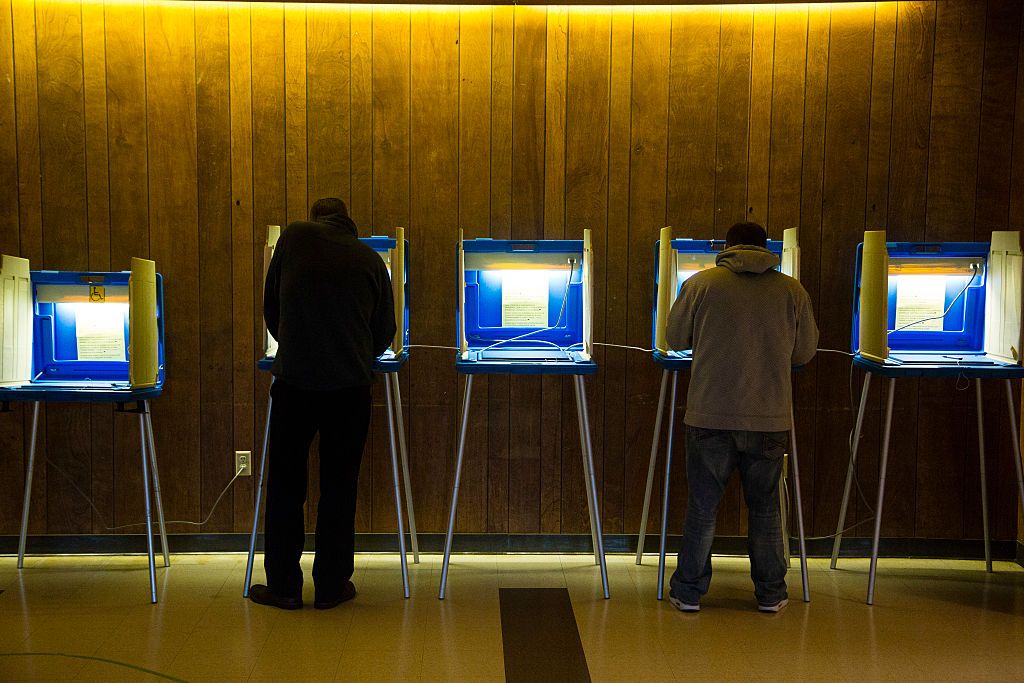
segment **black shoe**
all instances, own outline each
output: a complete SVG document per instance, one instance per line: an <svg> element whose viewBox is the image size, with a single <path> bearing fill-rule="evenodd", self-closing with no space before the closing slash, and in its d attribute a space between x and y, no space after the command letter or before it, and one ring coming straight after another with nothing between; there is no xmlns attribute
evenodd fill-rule
<svg viewBox="0 0 1024 683"><path fill-rule="evenodd" d="M357 594L354 584L350 580L345 582L340 593L336 596L329 598L316 597L314 603L315 609L324 610L333 608L345 602L352 600Z"/></svg>
<svg viewBox="0 0 1024 683"><path fill-rule="evenodd" d="M255 584L250 587L249 595L249 599L255 603L287 610L297 610L303 607L302 597L290 598L279 596L270 591L267 585L259 584Z"/></svg>

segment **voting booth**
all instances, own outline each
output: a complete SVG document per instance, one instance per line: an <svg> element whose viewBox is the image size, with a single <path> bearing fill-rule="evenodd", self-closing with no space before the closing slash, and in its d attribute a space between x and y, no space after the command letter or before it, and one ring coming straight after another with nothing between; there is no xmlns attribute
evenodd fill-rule
<svg viewBox="0 0 1024 683"><path fill-rule="evenodd" d="M667 388L672 385L668 404L669 418L663 491L659 554L658 599L663 600L669 491L674 435L678 372L691 369L692 349L679 351L669 348L666 336L669 313L685 281L700 271L715 267L718 254L726 248L725 240L672 239L672 227L664 227L655 246L655 291L652 321L652 360L663 369L661 382L636 554L636 564L641 565L661 434L662 420L665 410ZM794 492L797 518L804 602L809 601L809 592L795 428L791 428L790 458L793 468ZM780 258L780 271L799 280L799 255L798 228L784 230L783 240L768 240L766 248Z"/></svg>
<svg viewBox="0 0 1024 683"><path fill-rule="evenodd" d="M1024 488L1011 380L1024 378L1021 357L1022 268L1024 264L1019 232L993 231L991 242L951 243L886 243L885 231L868 231L857 249L852 336L854 363L866 371L856 420L848 470L832 554L831 567L837 564L864 414L872 375L889 378L867 600L870 605L873 601L895 385L900 377L954 377L974 381L977 407L981 493L987 571L992 570L989 536L981 382L984 378L1004 380L1020 500L1024 506Z"/></svg>
<svg viewBox="0 0 1024 683"><path fill-rule="evenodd" d="M165 374L162 280L151 260L132 258L130 271L108 272L30 271L29 260L5 255L0 259L0 402L6 410L13 401L33 403L32 429L19 542L18 567L23 568L35 457L40 402L103 402L115 404L118 411L138 414L139 420L152 603L157 601L148 468L152 468L158 518L165 566L170 565L149 405L149 401L162 393Z"/></svg>
<svg viewBox="0 0 1024 683"><path fill-rule="evenodd" d="M586 229L582 240L500 240L484 238L464 240L461 233L457 247L458 279L457 341L456 370L466 376L454 485L444 552L439 599L445 598L473 381L475 374L573 375L595 564L599 565L604 597L609 598L608 583L594 473L591 438L583 377L597 372L597 364L593 361L592 320L593 297L591 232Z"/></svg>
<svg viewBox="0 0 1024 683"><path fill-rule="evenodd" d="M396 509L399 529L398 534L404 595L407 599L410 595L405 543L405 534L401 498L401 487L398 473L399 459L404 479L411 545L415 564L419 562L418 538L416 530L398 373L408 360L409 326L408 242L404 236L404 228L398 227L394 238L386 236L371 236L359 240L375 251L385 263L391 277L397 330L393 343L374 363L374 371L384 376L389 426L389 435L394 484ZM254 561L268 450L272 396L268 402L260 465L260 470L250 540L243 595L248 598ZM264 326L264 356L256 363L261 370L271 371L277 350L277 342ZM267 240L264 252L264 280L281 232L280 226L267 226Z"/></svg>

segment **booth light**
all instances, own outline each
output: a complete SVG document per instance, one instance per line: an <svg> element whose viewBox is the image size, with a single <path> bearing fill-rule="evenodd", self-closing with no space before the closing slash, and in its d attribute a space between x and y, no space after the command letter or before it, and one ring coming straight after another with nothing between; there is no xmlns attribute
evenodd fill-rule
<svg viewBox="0 0 1024 683"><path fill-rule="evenodd" d="M892 277L903 275L932 275L971 276L984 269L984 263L981 259L971 258L916 258L900 259L894 258L889 261L888 274Z"/></svg>

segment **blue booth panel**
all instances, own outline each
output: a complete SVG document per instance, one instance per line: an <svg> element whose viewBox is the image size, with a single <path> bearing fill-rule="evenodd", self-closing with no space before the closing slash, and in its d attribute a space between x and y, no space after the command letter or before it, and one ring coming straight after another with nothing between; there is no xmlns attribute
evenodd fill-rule
<svg viewBox="0 0 1024 683"><path fill-rule="evenodd" d="M888 364L952 365L956 368L967 364L998 367L1009 365L985 355L985 315L988 273L986 265L990 243L919 243L895 242L886 244L889 255L887 340L890 351ZM861 269L863 247L862 243L857 249L851 342L854 352L859 348ZM916 302L911 297L926 301L924 308L912 306ZM907 302L900 311L901 291L905 293Z"/></svg>
<svg viewBox="0 0 1024 683"><path fill-rule="evenodd" d="M553 374L590 374L596 371L596 364L584 354L584 244L582 240L497 240L482 238L462 242L465 257L464 296L464 329L468 352L457 359L457 370L470 373Z"/></svg>
<svg viewBox="0 0 1024 683"><path fill-rule="evenodd" d="M162 276L156 275L156 290L159 372L156 386L130 390L128 350L130 345L129 310L128 296L130 272L77 272L31 271L33 305L32 379L29 383L0 389L0 400L99 401L109 392L111 400L133 400L158 396L162 391L165 375L163 301Z"/></svg>

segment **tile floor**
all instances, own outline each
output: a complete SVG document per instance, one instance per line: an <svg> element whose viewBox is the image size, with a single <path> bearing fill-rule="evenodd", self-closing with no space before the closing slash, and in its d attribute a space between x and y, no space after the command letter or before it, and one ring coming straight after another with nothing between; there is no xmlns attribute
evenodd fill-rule
<svg viewBox="0 0 1024 683"><path fill-rule="evenodd" d="M756 613L745 558L715 558L715 580L699 614L686 616L655 600L656 556L637 568L631 555L608 556L612 600L602 600L598 572L587 556L455 556L445 602L436 600L441 557L429 554L411 568L413 598L403 601L397 560L390 555L359 555L354 580L361 594L355 601L331 611L281 612L242 600L245 555L172 555L172 568L158 570L159 605L149 605L145 559L137 556L35 557L18 573L13 556L0 559L0 680L285 680L502 680L503 670L498 587L567 587L593 680L760 679L938 680L955 679L1024 680L1024 569L1013 563L997 562L995 574L986 574L980 561L881 560L874 607L864 605L867 560L846 560L833 572L825 559L811 561L812 603L799 602L799 575L795 559L789 579L793 601L781 615ZM306 601L312 603L312 585L306 585Z"/></svg>

